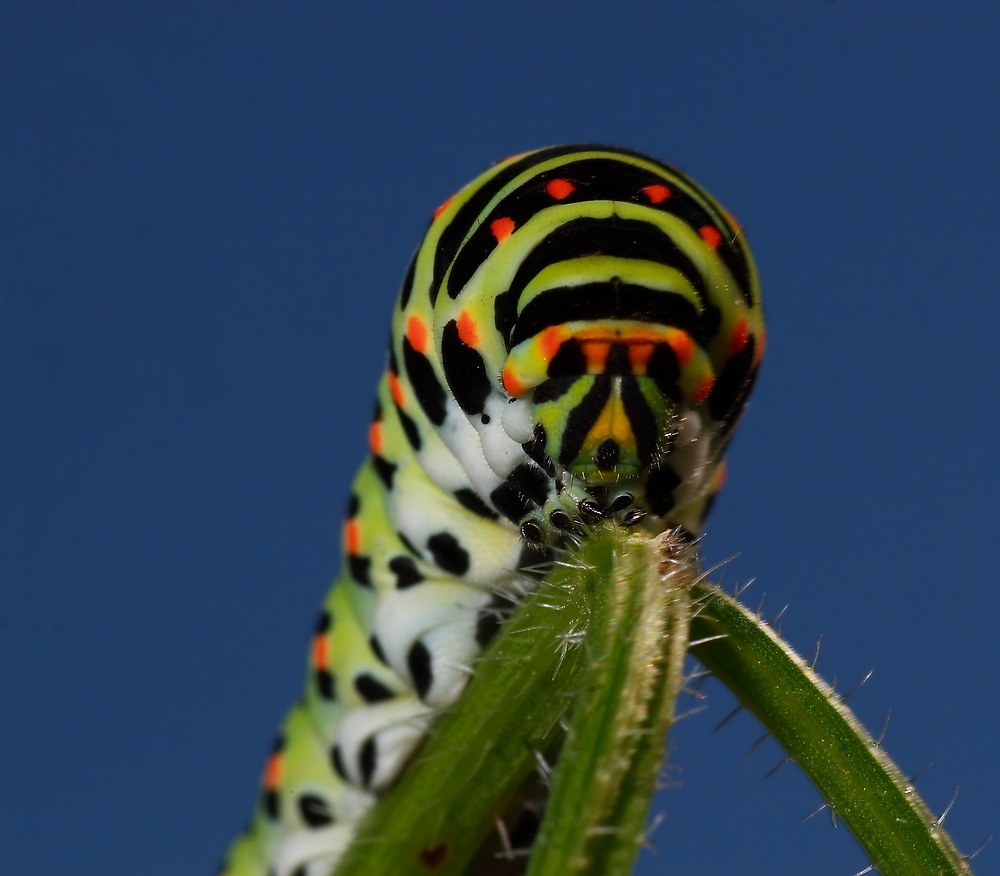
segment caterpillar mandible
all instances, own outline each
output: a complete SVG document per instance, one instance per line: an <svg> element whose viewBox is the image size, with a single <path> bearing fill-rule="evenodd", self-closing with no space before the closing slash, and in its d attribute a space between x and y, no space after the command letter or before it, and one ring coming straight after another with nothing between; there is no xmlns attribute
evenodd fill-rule
<svg viewBox="0 0 1000 876"><path fill-rule="evenodd" d="M394 313L387 370L379 383L369 438L371 452L354 481L344 528L342 572L324 603L311 644L306 690L287 718L267 761L252 824L233 846L221 872L234 876L325 876L331 872L361 817L397 777L420 744L434 716L455 703L469 678L467 669L494 635L513 600L564 541L584 534L588 522L603 516L656 533L676 524L698 532L722 478L723 454L757 373L765 332L755 268L738 226L708 194L680 171L637 152L598 146L558 146L512 156L489 169L438 208L407 271Z"/></svg>

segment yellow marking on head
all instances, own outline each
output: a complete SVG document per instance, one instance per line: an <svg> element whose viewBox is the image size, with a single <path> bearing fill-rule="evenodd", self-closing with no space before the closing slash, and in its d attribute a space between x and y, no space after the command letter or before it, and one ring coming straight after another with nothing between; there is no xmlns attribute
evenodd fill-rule
<svg viewBox="0 0 1000 876"><path fill-rule="evenodd" d="M607 438L613 438L625 449L634 448L634 435L631 423L625 411L619 392L613 391L587 436L583 446L595 448Z"/></svg>

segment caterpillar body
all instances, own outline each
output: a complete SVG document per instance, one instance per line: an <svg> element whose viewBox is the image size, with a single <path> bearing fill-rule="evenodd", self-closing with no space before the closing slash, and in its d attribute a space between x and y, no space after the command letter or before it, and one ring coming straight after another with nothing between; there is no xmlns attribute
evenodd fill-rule
<svg viewBox="0 0 1000 876"><path fill-rule="evenodd" d="M439 207L407 271L393 317L391 345L369 432L370 454L355 479L344 526L342 571L325 601L312 639L305 693L289 713L267 761L251 826L233 845L221 872L233 876L328 876L362 816L398 776L423 739L433 718L458 700L473 665L513 602L564 541L584 534L588 522L603 516L656 533L676 524L698 532L721 480L724 452L755 376L763 349L763 318L754 265L738 226L704 190L676 169L638 153L605 146L557 146L514 156L494 166Z"/></svg>

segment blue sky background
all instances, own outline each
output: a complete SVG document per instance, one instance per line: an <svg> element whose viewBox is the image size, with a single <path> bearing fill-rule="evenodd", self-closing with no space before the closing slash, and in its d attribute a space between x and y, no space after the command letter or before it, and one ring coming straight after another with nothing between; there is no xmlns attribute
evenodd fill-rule
<svg viewBox="0 0 1000 876"><path fill-rule="evenodd" d="M283 712L302 684L306 642L320 600L338 565L338 530L350 479L365 450L365 431L396 290L431 208L490 163L512 152L564 141L601 141L642 149L685 168L722 200L747 229L761 272L770 330L765 369L731 455L730 477L706 539L709 561L740 554L723 573L728 583L758 578L744 599L787 611L781 628L805 652L823 635L819 669L846 690L873 668L874 677L851 702L876 733L891 706L886 748L909 773L933 762L918 786L937 812L961 789L947 826L969 852L1000 829L998 503L997 242L1000 8L992 3L865 2L477 4L57 3L8 1L0 9L0 704L0 872L7 874L209 874L250 809L262 759ZM679 725L672 758L680 784L655 799L663 819L636 872L851 875L867 864L848 833L822 816L800 825L819 799L792 765L762 780L781 755L770 742L743 756L761 731L745 713L712 735L733 701L712 683L706 709ZM978 873L1000 872L995 843L976 860Z"/></svg>

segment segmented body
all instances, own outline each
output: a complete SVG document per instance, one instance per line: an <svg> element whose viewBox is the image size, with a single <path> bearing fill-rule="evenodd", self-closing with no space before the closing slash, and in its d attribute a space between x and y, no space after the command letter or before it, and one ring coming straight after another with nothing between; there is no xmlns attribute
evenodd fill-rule
<svg viewBox="0 0 1000 876"><path fill-rule="evenodd" d="M312 643L306 691L286 720L265 769L253 823L232 848L223 873L316 876L330 872L361 817L399 775L438 712L456 703L473 666L518 592L523 592L554 547L599 515L658 532L676 523L697 531L721 479L722 455L753 381L763 347L763 321L754 267L738 228L726 212L684 174L640 154L606 147L568 146L517 155L494 166L439 207L408 270L394 314L388 369L381 381L369 434L371 453L354 482L345 528L343 569L323 607Z"/></svg>

